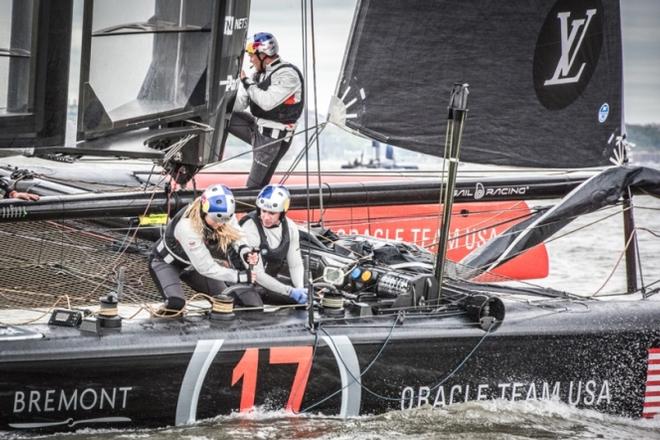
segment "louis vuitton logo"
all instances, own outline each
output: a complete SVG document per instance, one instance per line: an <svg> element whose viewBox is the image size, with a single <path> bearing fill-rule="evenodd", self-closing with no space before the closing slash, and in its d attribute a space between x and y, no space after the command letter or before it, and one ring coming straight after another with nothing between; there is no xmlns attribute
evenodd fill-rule
<svg viewBox="0 0 660 440"><path fill-rule="evenodd" d="M558 62L553 76L544 82L544 85L554 85L572 83L578 82L586 64L585 62L581 64L577 73L573 76L569 76L576 58L576 56L583 41L592 18L597 13L596 9L588 9L586 12L586 18L570 20L570 33L569 26L570 12L561 12L556 15L560 22L561 40L561 55ZM579 34L579 40L575 41Z"/></svg>

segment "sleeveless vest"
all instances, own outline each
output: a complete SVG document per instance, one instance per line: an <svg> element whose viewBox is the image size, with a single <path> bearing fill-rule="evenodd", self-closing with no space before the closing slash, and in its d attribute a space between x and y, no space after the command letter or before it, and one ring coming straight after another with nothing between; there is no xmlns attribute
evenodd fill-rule
<svg viewBox="0 0 660 440"><path fill-rule="evenodd" d="M264 266L265 272L274 278L280 271L286 260L290 242L289 229L286 217L281 217L282 237L280 243L277 247L273 248L270 247L263 227L256 211L252 211L244 216L238 223L242 226L249 218L255 223L260 237L260 253Z"/></svg>
<svg viewBox="0 0 660 440"><path fill-rule="evenodd" d="M301 100L297 103L287 103L291 100L291 97L286 100L282 103L270 110L266 111L250 100L250 111L255 117L278 122L284 124L288 124L295 123L301 115L303 111L305 98L304 93L304 87L303 78L298 68L291 64L287 63L283 63L278 66L266 77L255 85L263 90L268 90L271 84L271 77L279 70L283 68L292 68L300 78L301 84Z"/></svg>
<svg viewBox="0 0 660 440"><path fill-rule="evenodd" d="M162 237L156 246L155 250L159 257L172 264L183 266L187 266L191 264L185 251L179 243L174 234L176 227L184 215L187 208L183 208L176 214L168 224ZM242 269L243 267L237 252L230 246L227 250L227 254L220 249L211 229L205 226L204 229L204 242L213 258L221 260L227 260L231 262L234 267ZM173 256L173 261L168 261L167 255ZM237 262L242 265L236 266Z"/></svg>

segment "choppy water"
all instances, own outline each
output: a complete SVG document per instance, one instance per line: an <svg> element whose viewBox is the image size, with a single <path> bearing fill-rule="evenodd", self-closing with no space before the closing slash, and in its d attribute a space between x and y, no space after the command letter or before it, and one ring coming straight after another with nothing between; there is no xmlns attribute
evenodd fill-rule
<svg viewBox="0 0 660 440"><path fill-rule="evenodd" d="M51 439L110 440L144 439L172 440L177 439L204 440L245 439L249 440L268 439L325 439L329 440L426 439L660 439L660 421L646 420L635 420L606 415L588 410L578 410L562 403L550 401L482 401L455 405L442 409L423 408L414 410L392 412L377 416L366 416L343 420L318 416L291 416L281 412L264 412L256 411L250 414L219 417L183 428L167 428L158 430L124 431L102 431L86 430L71 434L40 437ZM26 437L10 436L16 440Z"/></svg>

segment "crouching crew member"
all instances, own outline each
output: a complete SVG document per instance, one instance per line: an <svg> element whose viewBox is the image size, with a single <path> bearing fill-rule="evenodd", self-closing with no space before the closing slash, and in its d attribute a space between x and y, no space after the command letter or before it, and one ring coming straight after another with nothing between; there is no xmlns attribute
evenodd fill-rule
<svg viewBox="0 0 660 440"><path fill-rule="evenodd" d="M287 189L281 185L267 185L259 194L256 201L257 209L243 217L240 222L246 235L247 242L253 248L259 248L261 257L255 268L257 275L256 283L265 290L260 292L264 298L265 302L273 304L307 304L307 290L304 286L304 268L301 254L298 229L294 223L287 221L286 215L290 202L290 195ZM276 278L286 261L293 286L286 285Z"/></svg>
<svg viewBox="0 0 660 440"><path fill-rule="evenodd" d="M218 295L228 286L224 283L247 283L255 281L255 273L246 269L243 260L250 260L250 264L256 264L258 256L250 253L235 215L235 200L231 191L225 185L212 185L205 190L203 195L194 200L187 208L181 210L169 223L162 238L155 245L150 258L149 265L150 273L154 281L165 301L165 313L178 312L184 308L186 301L181 282L182 280L194 290L212 295ZM225 262L225 265L217 263L214 258Z"/></svg>

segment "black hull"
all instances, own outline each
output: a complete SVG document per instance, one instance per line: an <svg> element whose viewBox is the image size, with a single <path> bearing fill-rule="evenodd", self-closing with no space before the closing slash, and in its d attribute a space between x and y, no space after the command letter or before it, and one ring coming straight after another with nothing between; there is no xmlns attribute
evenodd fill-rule
<svg viewBox="0 0 660 440"><path fill-rule="evenodd" d="M348 326L344 321L324 321L314 335L306 327L306 311L284 311L268 314L254 312L228 321L212 321L202 317L179 320L160 319L125 323L121 332L98 336L70 328L35 326L28 329L44 334L45 338L0 342L3 357L0 366L0 430L73 430L85 427L110 428L138 428L185 424L257 405L265 408L348 416L412 408L423 405L441 406L472 400L501 399L516 400L557 398L565 403L626 416L652 415L652 409L644 409L649 359L654 347L660 347L660 302L575 302L552 300L543 307L507 302L507 317L497 329L487 332L461 314L451 317L407 316L402 322L391 316L361 319Z"/></svg>

